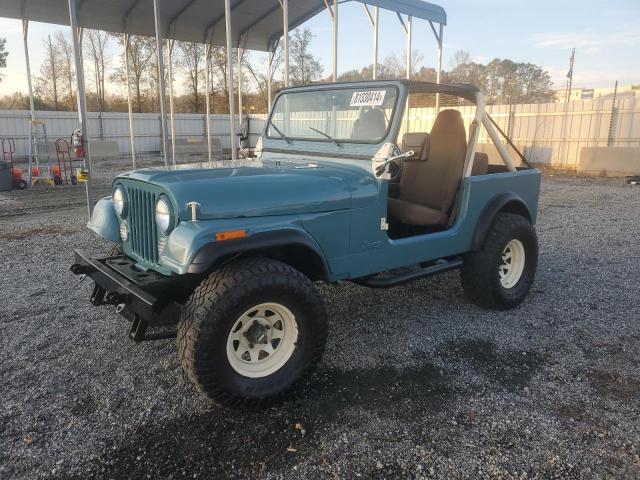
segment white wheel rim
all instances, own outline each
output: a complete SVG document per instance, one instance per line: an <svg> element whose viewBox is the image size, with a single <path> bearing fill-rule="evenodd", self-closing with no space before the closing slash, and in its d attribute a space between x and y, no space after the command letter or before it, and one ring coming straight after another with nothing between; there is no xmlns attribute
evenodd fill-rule
<svg viewBox="0 0 640 480"><path fill-rule="evenodd" d="M276 372L289 360L295 349L298 336L298 327L294 314L286 307L277 303L263 303L250 308L237 319L229 333L227 341L227 359L234 370L245 377L254 378L266 377Z"/></svg>
<svg viewBox="0 0 640 480"><path fill-rule="evenodd" d="M501 285L505 288L511 288L518 283L524 270L525 262L525 249L523 244L520 240L514 239L506 244L502 254L501 259L501 263L499 267L499 274Z"/></svg>

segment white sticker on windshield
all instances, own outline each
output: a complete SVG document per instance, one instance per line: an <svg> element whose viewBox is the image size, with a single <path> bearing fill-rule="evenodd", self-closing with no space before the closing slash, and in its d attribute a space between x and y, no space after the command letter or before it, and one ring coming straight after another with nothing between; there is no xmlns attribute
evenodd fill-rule
<svg viewBox="0 0 640 480"><path fill-rule="evenodd" d="M370 106L378 106L382 105L386 94L386 90L372 90L368 91L353 92L350 104L351 107Z"/></svg>

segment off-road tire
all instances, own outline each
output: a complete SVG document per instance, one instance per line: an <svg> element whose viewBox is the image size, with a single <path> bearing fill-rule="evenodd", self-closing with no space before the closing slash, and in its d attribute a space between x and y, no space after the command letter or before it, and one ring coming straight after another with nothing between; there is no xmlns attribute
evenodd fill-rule
<svg viewBox="0 0 640 480"><path fill-rule="evenodd" d="M177 331L177 347L179 360L188 377L202 394L211 401L225 406L239 408L261 408L281 399L319 362L325 347L328 329L326 313L322 299L310 280L300 272L281 262L263 258L247 258L225 265L215 271L198 286L185 304ZM259 378L249 378L238 373L231 365L227 356L227 341L229 333L235 322L244 311L264 302L278 302L288 308L295 316L298 328L298 336L295 349L290 357L282 367L270 375Z"/></svg>
<svg viewBox="0 0 640 480"><path fill-rule="evenodd" d="M523 216L511 213L498 213L494 219L480 250L466 254L460 273L462 286L466 295L472 302L484 308L504 310L515 307L525 298L533 283L537 266L538 254L538 246L537 237L533 226L529 220ZM523 243L525 255L524 269L517 283L510 288L505 288L500 281L499 269L503 250L510 241L515 239Z"/></svg>

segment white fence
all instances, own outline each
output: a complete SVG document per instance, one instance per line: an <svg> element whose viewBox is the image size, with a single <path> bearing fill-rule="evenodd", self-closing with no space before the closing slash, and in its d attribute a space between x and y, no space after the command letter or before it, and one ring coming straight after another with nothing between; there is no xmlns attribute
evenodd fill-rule
<svg viewBox="0 0 640 480"><path fill-rule="evenodd" d="M601 99L547 104L501 105L489 106L487 110L530 161L560 168L576 168L582 147L609 146L640 147L640 105L636 103L638 97L619 97L614 108L612 99ZM89 118L89 132L92 138L117 141L121 153L130 154L129 136L127 115L123 113L90 113ZM17 156L26 156L29 134L29 111L0 111L0 138L11 137L16 139ZM134 114L134 126L137 150L141 153L154 153L160 151L160 116L156 114ZM73 112L38 112L38 118L45 122L49 142L61 137L68 138L77 125L77 115ZM175 114L176 135L180 137L205 135L205 116L200 114ZM435 118L435 110L431 108L412 108L409 117L409 130L414 131L429 131ZM224 115L213 115L211 119L212 135L220 137L223 148L230 149L228 116ZM253 114L249 119L252 145L264 126L264 116ZM473 107L460 107L467 127L473 115ZM480 142L489 143L486 132L482 131Z"/></svg>
<svg viewBox="0 0 640 480"><path fill-rule="evenodd" d="M88 114L88 130L92 140L116 141L121 154L131 154L128 117L126 113L92 113ZM8 137L15 139L16 149L15 157L26 157L28 153L30 111L19 111L5 110L0 112L0 139ZM160 115L152 113L134 114L134 126L136 149L137 153L158 153L161 149L161 134ZM69 140L72 133L78 126L78 117L76 112L38 111L36 115L38 120L42 121L50 144L60 137ZM206 116L201 114L175 114L176 137L206 136ZM211 115L211 133L213 137L219 137L223 148L230 149L229 122L227 115ZM250 119L251 140L254 144L264 122L261 116L257 116L258 120Z"/></svg>
<svg viewBox="0 0 640 480"><path fill-rule="evenodd" d="M617 99L614 110L612 99L585 100L565 103L508 105L493 105L487 107L487 111L500 127L508 135L529 161L557 168L575 169L579 161L580 151L583 147L640 147L640 104L636 102L639 97L626 97ZM410 131L429 131L435 118L435 108L417 108L410 111ZM460 107L467 129L473 117L474 107ZM491 143L483 127L479 139L479 143Z"/></svg>

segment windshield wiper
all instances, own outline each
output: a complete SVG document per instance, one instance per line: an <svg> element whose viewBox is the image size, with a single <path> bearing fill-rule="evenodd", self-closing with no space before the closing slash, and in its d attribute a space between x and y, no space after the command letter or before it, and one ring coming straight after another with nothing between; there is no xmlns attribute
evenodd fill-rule
<svg viewBox="0 0 640 480"><path fill-rule="evenodd" d="M269 123L280 137L285 140L287 144L291 145L292 143L291 139L290 139L279 130L273 122L269 118Z"/></svg>
<svg viewBox="0 0 640 480"><path fill-rule="evenodd" d="M338 147L342 147L342 144L340 143L335 139L331 136L313 127L309 126L308 128L318 133L327 138L337 145Z"/></svg>

